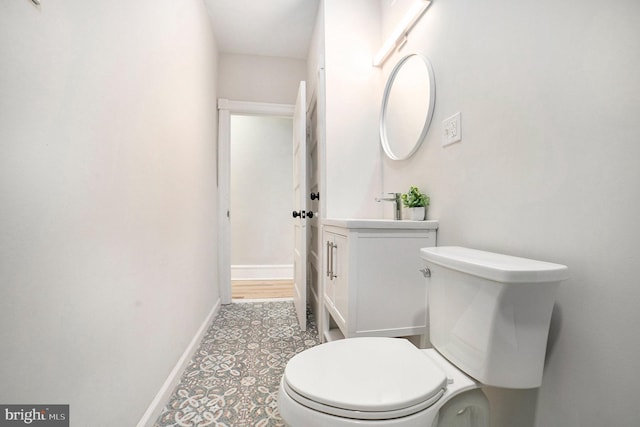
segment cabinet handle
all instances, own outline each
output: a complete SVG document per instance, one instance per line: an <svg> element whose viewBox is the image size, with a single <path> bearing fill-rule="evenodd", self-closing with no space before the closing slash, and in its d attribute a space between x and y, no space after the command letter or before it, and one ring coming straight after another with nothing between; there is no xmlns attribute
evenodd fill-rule
<svg viewBox="0 0 640 427"><path fill-rule="evenodd" d="M327 256L326 269L326 275L327 277L331 277L330 268L331 261L330 257L331 253L331 243L328 239L326 242L326 252Z"/></svg>
<svg viewBox="0 0 640 427"><path fill-rule="evenodd" d="M331 280L339 276L334 274L334 248L338 249L336 248L339 246L328 240L326 242L327 257L326 272L326 276Z"/></svg>
<svg viewBox="0 0 640 427"><path fill-rule="evenodd" d="M335 269L334 262L335 259L334 254L334 249L336 249L337 251L338 245L334 243L331 243L331 266L330 279L333 280L333 279L339 277L335 274L334 267Z"/></svg>

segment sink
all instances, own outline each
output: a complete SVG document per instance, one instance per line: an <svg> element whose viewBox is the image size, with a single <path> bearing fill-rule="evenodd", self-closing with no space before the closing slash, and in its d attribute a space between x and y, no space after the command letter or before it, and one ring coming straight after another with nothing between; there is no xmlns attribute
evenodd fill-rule
<svg viewBox="0 0 640 427"><path fill-rule="evenodd" d="M334 226L353 229L404 229L408 230L415 229L423 230L430 229L437 229L439 224L437 220L414 221L406 220L376 219L361 219L339 218L327 218L322 221L323 225Z"/></svg>

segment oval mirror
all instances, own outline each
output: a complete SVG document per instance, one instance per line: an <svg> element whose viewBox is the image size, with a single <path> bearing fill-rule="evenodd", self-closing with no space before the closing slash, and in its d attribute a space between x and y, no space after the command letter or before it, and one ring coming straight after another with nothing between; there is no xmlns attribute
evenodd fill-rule
<svg viewBox="0 0 640 427"><path fill-rule="evenodd" d="M405 160L416 152L427 134L432 119L435 101L435 82L433 69L429 61L425 56L417 54L411 54L402 58L395 66L390 74L385 87L380 114L380 137L382 146L387 156L393 160Z"/></svg>

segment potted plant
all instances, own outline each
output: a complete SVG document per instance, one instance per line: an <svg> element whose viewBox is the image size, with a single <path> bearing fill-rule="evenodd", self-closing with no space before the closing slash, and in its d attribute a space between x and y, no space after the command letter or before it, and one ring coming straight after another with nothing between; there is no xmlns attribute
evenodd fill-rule
<svg viewBox="0 0 640 427"><path fill-rule="evenodd" d="M401 195L401 198L404 206L409 211L409 220L426 220L426 212L430 202L430 198L425 194L420 192L419 188L415 186L411 186L408 192Z"/></svg>

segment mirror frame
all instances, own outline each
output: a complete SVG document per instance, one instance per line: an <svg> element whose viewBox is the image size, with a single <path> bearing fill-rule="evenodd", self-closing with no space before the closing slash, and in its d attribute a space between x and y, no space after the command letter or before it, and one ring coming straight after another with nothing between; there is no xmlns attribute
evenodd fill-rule
<svg viewBox="0 0 640 427"><path fill-rule="evenodd" d="M433 68L430 62L426 56L417 53L413 53L405 56L395 65L390 74L385 87L383 97L379 123L380 141L386 155L393 160L405 160L409 158L419 149L429 130L433 115L435 103L435 80ZM403 65L413 57L420 58L426 65L428 76L430 89L429 104L426 116L421 133L410 152L404 156L397 156L392 150L387 136L386 125L386 113L392 87L395 80Z"/></svg>

